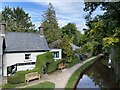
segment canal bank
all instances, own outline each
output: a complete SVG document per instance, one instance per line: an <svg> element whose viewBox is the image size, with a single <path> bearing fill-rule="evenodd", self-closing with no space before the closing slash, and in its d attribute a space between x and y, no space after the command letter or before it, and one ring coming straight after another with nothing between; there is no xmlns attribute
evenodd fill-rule
<svg viewBox="0 0 120 90"><path fill-rule="evenodd" d="M70 88L74 88L79 77L81 72L84 70L85 70L86 67L88 67L93 63L95 63L93 62L97 60L97 59L102 57L103 56L105 55L101 54L100 55L93 57L83 62L83 64L76 69L73 73L68 80L68 82L67 82L65 87L66 89Z"/></svg>
<svg viewBox="0 0 120 90"><path fill-rule="evenodd" d="M98 90L103 90L105 88L109 90L119 90L118 88L118 84L116 83L116 79L115 74L113 69L108 63L108 61L109 59L105 57L101 58L99 58L96 62L92 64L84 70L83 71L80 75L80 76L75 86L75 90L77 87L77 89L82 90L84 88L96 88Z"/></svg>

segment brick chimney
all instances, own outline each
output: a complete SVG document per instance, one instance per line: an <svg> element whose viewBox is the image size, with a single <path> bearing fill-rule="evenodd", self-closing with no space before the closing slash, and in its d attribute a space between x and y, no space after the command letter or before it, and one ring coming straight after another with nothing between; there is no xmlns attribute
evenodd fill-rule
<svg viewBox="0 0 120 90"><path fill-rule="evenodd" d="M6 34L5 33L6 25L5 21L2 21L0 27L0 35Z"/></svg>
<svg viewBox="0 0 120 90"><path fill-rule="evenodd" d="M43 35L44 33L43 29L43 25L41 24L40 28L39 26L39 31L40 35Z"/></svg>

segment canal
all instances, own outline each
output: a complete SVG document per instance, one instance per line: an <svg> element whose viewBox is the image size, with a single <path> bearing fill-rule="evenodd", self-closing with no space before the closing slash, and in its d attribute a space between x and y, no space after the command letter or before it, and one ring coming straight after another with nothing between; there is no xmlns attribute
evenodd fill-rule
<svg viewBox="0 0 120 90"><path fill-rule="evenodd" d="M116 79L115 74L113 70L108 62L109 62L109 59L104 57L105 58L100 58L102 59L97 60L97 62L96 62L89 67L84 70L80 76L80 77L77 83L75 88L81 90L83 90L84 87L84 89L87 88L85 89L90 88L88 89L92 88L90 89L96 88L98 90L105 90L103 89L108 90L119 90L118 87L118 85L116 83Z"/></svg>

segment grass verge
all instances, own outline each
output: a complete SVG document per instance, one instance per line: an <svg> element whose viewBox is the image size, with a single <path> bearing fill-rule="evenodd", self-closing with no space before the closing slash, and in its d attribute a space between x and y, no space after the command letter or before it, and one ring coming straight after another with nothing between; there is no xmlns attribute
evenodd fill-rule
<svg viewBox="0 0 120 90"><path fill-rule="evenodd" d="M17 87L27 85L25 83L15 84L10 84L9 83L2 85L2 88L5 89L9 89Z"/></svg>
<svg viewBox="0 0 120 90"><path fill-rule="evenodd" d="M99 58L94 58L94 59L87 62L76 70L71 76L68 81L66 85L65 90L67 90L68 88L71 89L69 88L73 89L78 79L78 78L83 70L88 66L92 64L96 59L97 59Z"/></svg>
<svg viewBox="0 0 120 90"><path fill-rule="evenodd" d="M46 81L42 83L41 83L28 87L21 89L19 90L42 90L43 88L43 90L47 89L52 90L55 88L55 84L51 82L47 81Z"/></svg>

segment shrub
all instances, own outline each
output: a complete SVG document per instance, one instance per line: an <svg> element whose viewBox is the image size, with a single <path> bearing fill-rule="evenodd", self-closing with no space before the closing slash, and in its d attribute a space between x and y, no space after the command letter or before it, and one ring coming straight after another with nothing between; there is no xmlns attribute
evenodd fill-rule
<svg viewBox="0 0 120 90"><path fill-rule="evenodd" d="M59 65L62 61L63 60L58 60L48 65L48 73L50 73L56 71L58 68L58 63Z"/></svg>
<svg viewBox="0 0 120 90"><path fill-rule="evenodd" d="M38 55L37 57L36 64L34 70L39 71L37 72L42 73L42 68L47 64L45 63L50 63L54 62L52 53L51 52L47 52L41 55Z"/></svg>
<svg viewBox="0 0 120 90"><path fill-rule="evenodd" d="M25 79L25 74L32 72L35 72L35 70L27 70L25 71L19 71L17 72L13 75L8 77L7 79L8 83L13 84L15 84L24 83Z"/></svg>
<svg viewBox="0 0 120 90"><path fill-rule="evenodd" d="M72 59L72 61L67 64L67 68L73 67L75 65L79 63L80 63L80 61L78 57L77 56L73 56Z"/></svg>

